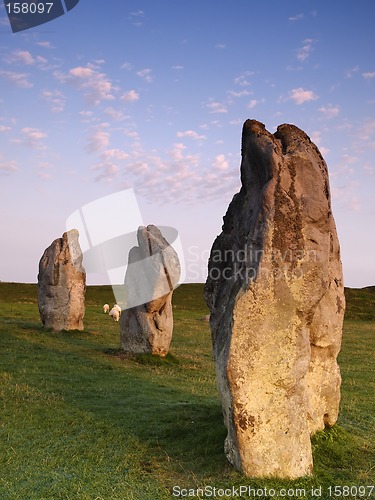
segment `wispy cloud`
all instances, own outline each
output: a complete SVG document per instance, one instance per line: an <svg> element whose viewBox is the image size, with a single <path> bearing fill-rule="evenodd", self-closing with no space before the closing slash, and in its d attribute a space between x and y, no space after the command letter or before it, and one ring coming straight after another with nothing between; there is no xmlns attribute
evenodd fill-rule
<svg viewBox="0 0 375 500"><path fill-rule="evenodd" d="M288 18L289 21L294 22L299 21L303 19L304 19L304 14L302 13L298 13L300 14L297 14Z"/></svg>
<svg viewBox="0 0 375 500"><path fill-rule="evenodd" d="M141 78L148 83L154 82L153 81L152 69L148 68L146 68L136 72L137 76Z"/></svg>
<svg viewBox="0 0 375 500"><path fill-rule="evenodd" d="M354 154L345 153L341 156L341 160L342 168L346 168L349 172L350 173L354 174L354 171L351 166L356 164L359 160L358 156L352 155Z"/></svg>
<svg viewBox="0 0 375 500"><path fill-rule="evenodd" d="M80 121L83 123L89 123L98 122L98 118L96 116L92 111L87 110L83 110L78 112L81 117L84 118Z"/></svg>
<svg viewBox="0 0 375 500"><path fill-rule="evenodd" d="M34 58L29 51L23 50L25 51L17 50L19 51L15 51L9 56L8 57L8 62L20 62L26 65L33 65L35 64L35 60Z"/></svg>
<svg viewBox="0 0 375 500"><path fill-rule="evenodd" d="M359 152L370 151L370 153L373 157L373 151L375 151L375 119L370 118L364 120L362 124L359 128L357 135L358 139L356 147Z"/></svg>
<svg viewBox="0 0 375 500"><path fill-rule="evenodd" d="M352 78L353 74L360 72L359 71L359 67L358 65L346 71L346 77L348 78Z"/></svg>
<svg viewBox="0 0 375 500"><path fill-rule="evenodd" d="M297 105L300 105L306 102L312 101L317 99L319 97L311 90L307 90L301 87L299 88L293 89L289 92L289 96L288 98L289 100L293 100Z"/></svg>
<svg viewBox="0 0 375 500"><path fill-rule="evenodd" d="M360 130L361 136L365 139L367 139L374 136L375 134L375 119L371 118L367 119L365 119L361 126Z"/></svg>
<svg viewBox="0 0 375 500"><path fill-rule="evenodd" d="M229 165L228 161L226 159L224 154L220 154L216 156L213 163L214 168L221 171L224 171L228 169Z"/></svg>
<svg viewBox="0 0 375 500"><path fill-rule="evenodd" d="M47 41L38 41L40 42L36 42L36 45L40 46L44 48L51 49L55 48L52 44L51 42Z"/></svg>
<svg viewBox="0 0 375 500"><path fill-rule="evenodd" d="M361 206L357 196L352 194L353 186L349 184L348 186L332 186L331 189L332 199L342 204L345 208L351 212L356 212L360 211Z"/></svg>
<svg viewBox="0 0 375 500"><path fill-rule="evenodd" d="M189 138L196 140L202 140L206 138L204 135L200 135L195 131L191 130L188 130L184 131L178 131L176 134L177 137L180 138L186 137Z"/></svg>
<svg viewBox="0 0 375 500"><path fill-rule="evenodd" d="M44 180L48 180L52 178L52 176L51 172L53 169L54 165L47 161L39 161L37 164L37 176L42 179Z"/></svg>
<svg viewBox="0 0 375 500"><path fill-rule="evenodd" d="M365 79L370 80L374 78L375 78L375 71L371 72L366 72L362 73L362 75Z"/></svg>
<svg viewBox="0 0 375 500"><path fill-rule="evenodd" d="M169 153L171 157L174 161L178 161L183 159L184 158L184 154L183 151L188 147L182 143L177 143L170 149Z"/></svg>
<svg viewBox="0 0 375 500"><path fill-rule="evenodd" d="M226 48L226 44L224 43L217 43L215 46L216 49L224 49Z"/></svg>
<svg viewBox="0 0 375 500"><path fill-rule="evenodd" d="M29 75L26 73L20 73L9 71L0 71L0 77L2 77L9 81L11 83L20 88L29 88L33 87L33 83L29 82L28 77Z"/></svg>
<svg viewBox="0 0 375 500"><path fill-rule="evenodd" d="M14 160L4 160L0 154L0 175L9 175L14 172L18 171L18 166L16 161Z"/></svg>
<svg viewBox="0 0 375 500"><path fill-rule="evenodd" d="M110 81L106 74L99 71L97 69L93 64L89 64L85 67L81 66L70 69L68 73L66 74L56 71L54 73L55 78L62 83L68 83L83 91L88 102L93 105L97 105L102 101L115 99L114 93L119 89Z"/></svg>
<svg viewBox="0 0 375 500"><path fill-rule="evenodd" d="M124 136L131 138L135 140L137 140L139 139L139 135L137 131L133 130L128 130L128 129L123 131Z"/></svg>
<svg viewBox="0 0 375 500"><path fill-rule="evenodd" d="M129 159L129 154L119 149L115 148L116 149L106 149L100 153L100 160L93 168L101 173L96 176L96 180L104 180L107 182L112 182L118 175L120 171L120 166L123 161Z"/></svg>
<svg viewBox="0 0 375 500"><path fill-rule="evenodd" d="M340 110L339 106L335 106L330 104L328 106L324 106L319 108L319 112L324 116L324 118L330 119L334 118L338 116L340 112Z"/></svg>
<svg viewBox="0 0 375 500"><path fill-rule="evenodd" d="M248 102L247 107L248 109L252 109L259 104L265 102L265 99L252 99Z"/></svg>
<svg viewBox="0 0 375 500"><path fill-rule="evenodd" d="M363 165L363 169L367 175L373 175L375 172L375 165L368 162L367 162Z"/></svg>
<svg viewBox="0 0 375 500"><path fill-rule="evenodd" d="M108 107L104 109L104 113L115 121L123 121L126 117L122 111L114 108L112 107Z"/></svg>
<svg viewBox="0 0 375 500"><path fill-rule="evenodd" d="M129 90L122 95L120 99L123 101L128 102L134 102L139 100L140 98L140 97L139 93L135 90Z"/></svg>
<svg viewBox="0 0 375 500"><path fill-rule="evenodd" d="M306 61L310 56L313 49L313 44L315 40L313 39L305 39L301 48L298 49L297 52L296 56L299 61L302 62Z"/></svg>
<svg viewBox="0 0 375 500"><path fill-rule="evenodd" d="M108 149L104 151L101 155L102 158L105 159L119 160L120 161L125 160L129 158L129 154L122 150L117 148L113 148L115 149Z"/></svg>
<svg viewBox="0 0 375 500"><path fill-rule="evenodd" d="M210 102L206 104L206 106L209 110L209 112L213 114L218 113L227 113L228 111L227 107L223 103L216 101L211 100Z"/></svg>
<svg viewBox="0 0 375 500"><path fill-rule="evenodd" d="M65 106L66 102L66 99L64 95L61 91L57 90L49 91L50 90L46 90L42 92L42 98L49 104L50 108L50 110L54 113L58 113L64 111Z"/></svg>
<svg viewBox="0 0 375 500"><path fill-rule="evenodd" d="M252 92L246 89L244 89L240 91L234 91L232 90L228 91L228 95L232 97L238 98L248 96L252 94Z"/></svg>
<svg viewBox="0 0 375 500"><path fill-rule="evenodd" d="M131 20L132 21L134 26L139 27L143 25L143 21L142 20L144 17L144 11L142 10L136 10L138 11L134 11L129 14L129 20Z"/></svg>
<svg viewBox="0 0 375 500"><path fill-rule="evenodd" d="M93 167L96 170L100 170L100 173L96 176L96 180L99 181L104 180L109 183L113 181L113 180L118 174L120 170L120 168L116 163L108 161L104 161L106 162L100 162Z"/></svg>
<svg viewBox="0 0 375 500"><path fill-rule="evenodd" d="M133 67L131 63L129 62L125 62L120 66L122 70L123 69L126 69L127 71L131 71Z"/></svg>
<svg viewBox="0 0 375 500"><path fill-rule="evenodd" d="M318 147L322 155L325 156L329 153L330 150L322 145L321 131L314 131L313 133L312 131L311 138L312 142Z"/></svg>
<svg viewBox="0 0 375 500"><path fill-rule="evenodd" d="M253 75L255 73L248 71L245 72L234 79L234 83L240 86L249 86L250 84L249 77Z"/></svg>
<svg viewBox="0 0 375 500"><path fill-rule="evenodd" d="M9 64L19 64L29 66L35 66L41 69L46 69L48 66L48 61L45 57L38 55L34 56L27 50L16 50L11 53L5 58L5 62Z"/></svg>
<svg viewBox="0 0 375 500"><path fill-rule="evenodd" d="M47 137L46 133L36 128L26 127L21 129L21 132L24 138L24 143L34 149L42 150L47 148L43 143L43 139Z"/></svg>
<svg viewBox="0 0 375 500"><path fill-rule="evenodd" d="M103 123L94 128L90 133L88 139L88 143L87 147L89 152L92 152L104 150L109 145L110 141L110 132L105 128L109 127L107 123Z"/></svg>
<svg viewBox="0 0 375 500"><path fill-rule="evenodd" d="M141 195L145 196L154 203L164 204L170 202L185 204L191 204L203 199L208 200L231 198L238 188L238 165L235 170L231 169L228 155L220 154L207 161L207 158L203 161L200 155L191 152L189 147L181 142L176 142L163 151L143 149L138 132L129 130L123 133L134 140L133 145L125 150L105 149L100 152L100 161L93 167L97 173L96 179L111 183L115 178L117 187L125 188L132 186ZM195 138L200 135L188 130L179 132L179 136Z"/></svg>
<svg viewBox="0 0 375 500"><path fill-rule="evenodd" d="M144 11L142 10L136 10L138 11L133 11L128 15L133 18L134 17L143 17L144 15Z"/></svg>

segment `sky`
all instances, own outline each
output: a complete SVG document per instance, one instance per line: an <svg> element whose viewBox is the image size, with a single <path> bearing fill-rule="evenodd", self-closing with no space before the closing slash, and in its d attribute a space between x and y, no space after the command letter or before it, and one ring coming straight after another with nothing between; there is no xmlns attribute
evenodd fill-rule
<svg viewBox="0 0 375 500"><path fill-rule="evenodd" d="M242 124L249 118L261 121L271 133L282 123L293 123L306 132L320 149L328 165L333 211L340 241L345 285L352 287L375 285L374 183L375 179L375 1L369 0L330 2L319 0L278 0L263 2L248 0L137 0L81 0L74 9L52 22L13 34L3 4L0 9L0 179L1 240L0 281L37 282L38 262L45 248L65 231L67 217L84 205L126 189L133 188L144 223L169 226L178 230L185 261L186 281L205 281L208 254L215 238L221 231L222 219L234 194L238 191ZM130 215L123 208L106 214L108 221L127 219ZM95 284L95 276L87 275L88 284Z"/></svg>

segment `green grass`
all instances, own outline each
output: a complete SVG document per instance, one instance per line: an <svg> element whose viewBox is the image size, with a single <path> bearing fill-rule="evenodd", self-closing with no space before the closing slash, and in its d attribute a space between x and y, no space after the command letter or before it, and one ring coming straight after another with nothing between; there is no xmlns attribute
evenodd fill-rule
<svg viewBox="0 0 375 500"><path fill-rule="evenodd" d="M372 321L375 320L375 286L359 289L355 289L345 288L345 293L347 305L346 308L346 319L363 320L368 320Z"/></svg>
<svg viewBox="0 0 375 500"><path fill-rule="evenodd" d="M368 320L374 305L367 295L375 296L371 291L346 290L350 319L345 320L342 351L339 360L343 379L340 417L337 426L313 436L314 476L293 481L257 480L243 477L229 466L223 453L223 442L226 434L216 390L208 323L202 320L208 312L202 297L202 284L182 285L174 293L174 334L170 354L164 359L147 356L126 356L119 354L119 325L102 313L101 307L104 302L113 303L111 287L88 287L84 332L64 332L55 334L41 327L36 300L36 285L0 283L0 499L172 499L173 486L203 488L208 485L223 489L246 485L256 489L306 489L306 495L294 495L283 498L312 498L310 489L322 487L322 500L329 499L328 486L374 485L374 419L373 415L374 371L373 365L374 323ZM244 496L241 498L273 498L268 495ZM357 299L357 294L366 293L366 300ZM345 495L349 499L369 497L361 496Z"/></svg>

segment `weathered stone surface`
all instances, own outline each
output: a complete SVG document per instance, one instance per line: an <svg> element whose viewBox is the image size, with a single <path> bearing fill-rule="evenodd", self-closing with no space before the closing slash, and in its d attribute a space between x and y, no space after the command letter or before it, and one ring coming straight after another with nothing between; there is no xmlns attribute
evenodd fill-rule
<svg viewBox="0 0 375 500"><path fill-rule="evenodd" d="M129 253L129 263L125 278L125 285L129 295L129 300L140 305L125 309L122 313L120 321L120 333L121 349L129 353L149 353L163 357L167 355L172 338L173 328L172 295L180 277L180 266L177 254L162 235L159 229L152 224L146 227L140 226L137 233L138 246L132 248Z"/></svg>
<svg viewBox="0 0 375 500"><path fill-rule="evenodd" d="M78 242L79 232L74 229L63 234L62 238L55 239L45 251L39 263L38 286L38 304L40 315L43 325L56 331L67 330L84 330L83 320L85 308L86 274L82 264L82 253Z"/></svg>
<svg viewBox="0 0 375 500"><path fill-rule="evenodd" d="M335 423L338 414L341 378L336 359L340 348L345 304L339 244L331 208L327 167L318 149L304 132L292 125L280 125L275 134L269 133L262 124L254 120L246 120L242 137L241 190L234 197L225 216L221 234L216 238L211 251L205 295L211 314L210 321L218 387L228 434L225 444L225 454L235 468L250 476L274 476L294 478L312 473L311 433Z"/></svg>

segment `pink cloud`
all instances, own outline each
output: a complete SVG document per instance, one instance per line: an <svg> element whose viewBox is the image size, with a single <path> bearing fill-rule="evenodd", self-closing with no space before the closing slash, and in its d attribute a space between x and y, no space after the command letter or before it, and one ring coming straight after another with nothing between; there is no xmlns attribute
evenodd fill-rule
<svg viewBox="0 0 375 500"><path fill-rule="evenodd" d="M148 68L144 68L146 69L141 70L136 73L137 75L138 76L143 79L147 82L150 83L153 81L152 70L153 69Z"/></svg>
<svg viewBox="0 0 375 500"><path fill-rule="evenodd" d="M204 135L200 135L195 131L191 130L187 130L185 131L181 131L177 132L176 136L179 138L187 137L195 140L202 140L206 138Z"/></svg>
<svg viewBox="0 0 375 500"><path fill-rule="evenodd" d="M23 63L27 65L32 65L36 62L34 58L29 51L23 51L19 50L12 53L11 58L12 61L18 61Z"/></svg>
<svg viewBox="0 0 375 500"><path fill-rule="evenodd" d="M207 104L207 108L208 108L210 113L227 113L228 111L225 105L219 102L213 101L212 101Z"/></svg>
<svg viewBox="0 0 375 500"><path fill-rule="evenodd" d="M28 74L23 73L19 73L8 71L0 71L0 76L4 77L6 79L11 83L20 88L29 88L33 87L33 84L27 80Z"/></svg>
<svg viewBox="0 0 375 500"><path fill-rule="evenodd" d="M14 160L3 160L0 156L0 175L8 175L18 170L17 162Z"/></svg>
<svg viewBox="0 0 375 500"><path fill-rule="evenodd" d="M110 139L109 140L110 134L106 131L101 128L98 128L93 131L90 135L88 141L88 149L90 152L99 151L104 149L109 145Z"/></svg>
<svg viewBox="0 0 375 500"><path fill-rule="evenodd" d="M321 112L325 118L329 119L334 118L340 113L340 109L339 106L334 106L330 104L331 105L321 107L319 108L319 112Z"/></svg>
<svg viewBox="0 0 375 500"><path fill-rule="evenodd" d="M288 99L292 100L298 105L300 105L306 102L312 101L317 99L318 97L313 91L304 89L300 87L300 88L293 89L289 92L289 96Z"/></svg>
<svg viewBox="0 0 375 500"><path fill-rule="evenodd" d="M36 128L27 127L21 129L21 133L22 133L25 139L25 143L29 146L34 149L40 149L38 150L46 149L46 147L42 142L47 136L47 134Z"/></svg>
<svg viewBox="0 0 375 500"><path fill-rule="evenodd" d="M314 40L312 39L305 39L301 48L297 50L297 59L301 62L303 62L308 59L313 49L313 44Z"/></svg>
<svg viewBox="0 0 375 500"><path fill-rule="evenodd" d="M370 80L374 78L375 78L375 71L371 72L368 72L362 73L362 75L365 79Z"/></svg>
<svg viewBox="0 0 375 500"><path fill-rule="evenodd" d="M83 91L87 99L90 104L97 105L104 100L113 100L115 91L119 90L112 83L105 73L102 73L97 70L97 66L89 64L85 67L80 66L70 69L67 75L58 71L54 72L54 76L62 83L69 83Z"/></svg>
<svg viewBox="0 0 375 500"><path fill-rule="evenodd" d="M131 90L122 95L121 100L127 102L134 102L139 100L140 98L139 94L134 90Z"/></svg>
<svg viewBox="0 0 375 500"><path fill-rule="evenodd" d="M225 155L221 154L215 157L213 164L216 169L223 171L227 170L229 165L227 159L226 161Z"/></svg>
<svg viewBox="0 0 375 500"><path fill-rule="evenodd" d="M65 106L66 99L62 92L58 91L60 90L56 90L50 91L46 90L42 92L42 97L48 102L50 106L50 110L54 113L62 112L64 110Z"/></svg>

